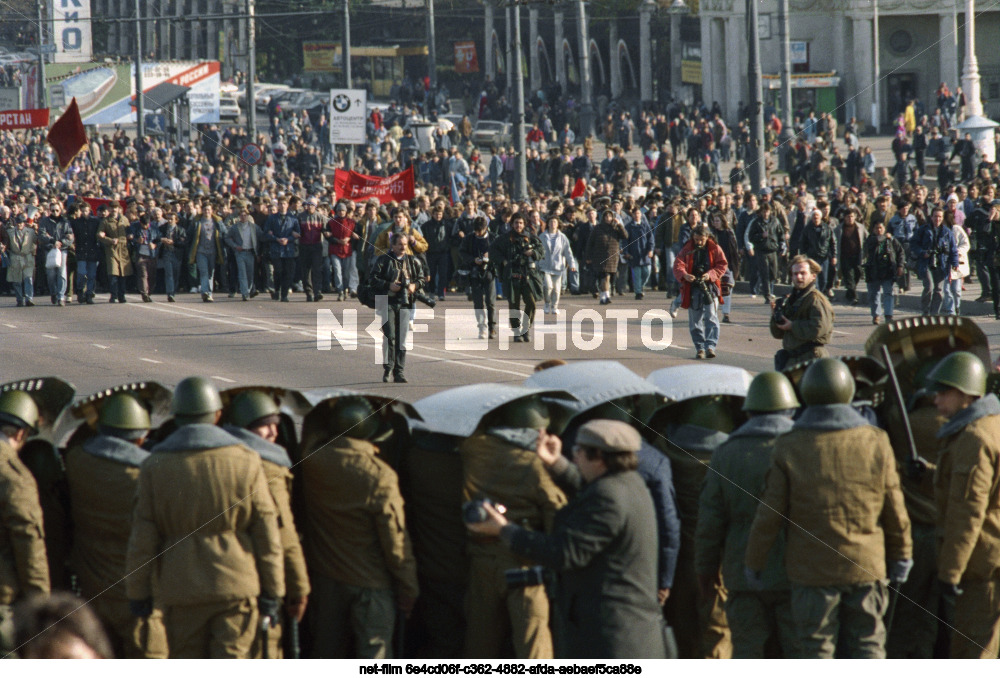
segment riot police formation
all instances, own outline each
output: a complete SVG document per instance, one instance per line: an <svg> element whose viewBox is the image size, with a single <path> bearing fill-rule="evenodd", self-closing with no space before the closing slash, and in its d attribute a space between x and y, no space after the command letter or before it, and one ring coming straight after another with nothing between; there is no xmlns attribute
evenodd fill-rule
<svg viewBox="0 0 1000 678"><path fill-rule="evenodd" d="M241 387L220 393L206 379L184 378L173 391L154 383L123 384L76 401L70 386L51 376L0 385L0 639L5 656L39 656L38 617L66 607L65 588L87 603L87 612L58 627L59 636L88 644L93 656L142 657L570 658L995 657L1000 647L999 579L1000 380L990 373L986 335L969 319L931 316L884 323L874 329L862 358L817 357L757 376L717 363L657 369L645 379L612 360L547 365L523 384L477 384L445 390L414 403L336 388L296 391L274 387ZM106 639L89 641L98 623Z"/></svg>

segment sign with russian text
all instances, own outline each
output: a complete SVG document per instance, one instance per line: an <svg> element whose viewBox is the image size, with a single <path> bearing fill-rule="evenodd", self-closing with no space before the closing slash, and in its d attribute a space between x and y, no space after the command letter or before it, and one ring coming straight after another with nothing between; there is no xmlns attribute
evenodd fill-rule
<svg viewBox="0 0 1000 678"><path fill-rule="evenodd" d="M330 144L363 144L366 140L367 106L367 91L362 89L330 89L329 117L330 123Z"/></svg>
<svg viewBox="0 0 1000 678"><path fill-rule="evenodd" d="M54 63L76 63L92 61L91 1L87 0L52 0L51 5L52 28L55 46Z"/></svg>
<svg viewBox="0 0 1000 678"><path fill-rule="evenodd" d="M353 200L362 200L374 197L382 204L393 201L411 200L414 196L414 178L412 166L403 172L387 177L377 177L339 169L335 170L334 185L337 198L345 198Z"/></svg>
<svg viewBox="0 0 1000 678"><path fill-rule="evenodd" d="M0 111L0 130L5 130L26 129L48 127L49 121L49 109L29 109L27 110L10 110Z"/></svg>

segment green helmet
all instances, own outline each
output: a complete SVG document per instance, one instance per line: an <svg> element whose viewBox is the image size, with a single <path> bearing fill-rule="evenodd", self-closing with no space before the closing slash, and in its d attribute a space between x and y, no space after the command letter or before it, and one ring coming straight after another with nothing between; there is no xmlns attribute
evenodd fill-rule
<svg viewBox="0 0 1000 678"><path fill-rule="evenodd" d="M799 384L799 388L803 401L807 406L837 404L848 404L852 402L855 391L855 382L848 367L842 361L832 358L821 358L807 368Z"/></svg>
<svg viewBox="0 0 1000 678"><path fill-rule="evenodd" d="M634 425L638 423L633 416L633 409L631 405L622 399L617 399L603 403L581 413L579 422L582 423L595 419L605 419L619 421Z"/></svg>
<svg viewBox="0 0 1000 678"><path fill-rule="evenodd" d="M36 432L39 421L39 411L35 400L26 392L19 390L11 390L0 394L0 424L14 426L18 428L28 428Z"/></svg>
<svg viewBox="0 0 1000 678"><path fill-rule="evenodd" d="M742 409L746 412L773 412L794 409L799 406L793 386L785 375L773 371L759 373L751 382Z"/></svg>
<svg viewBox="0 0 1000 678"><path fill-rule="evenodd" d="M494 425L516 428L541 429L547 429L551 422L549 409L546 403L537 396L529 396L506 404L495 412L492 418Z"/></svg>
<svg viewBox="0 0 1000 678"><path fill-rule="evenodd" d="M234 425L241 428L245 428L262 419L280 414L279 406L272 397L261 391L244 391L235 397L230 407L229 418Z"/></svg>
<svg viewBox="0 0 1000 678"><path fill-rule="evenodd" d="M149 412L134 396L126 393L118 393L107 398L101 408L98 421L100 427L123 430L147 430L151 428L151 422Z"/></svg>
<svg viewBox="0 0 1000 678"><path fill-rule="evenodd" d="M950 388L954 388L967 395L979 397L984 395L986 391L987 374L986 369L979 357L969 352L963 351L957 351L943 358L930 372L925 379L929 389L935 390L946 390Z"/></svg>
<svg viewBox="0 0 1000 678"><path fill-rule="evenodd" d="M191 419L203 418L222 409L222 402L217 389L209 380L201 377L190 377L181 381L175 389L172 402L172 412L176 418Z"/></svg>
<svg viewBox="0 0 1000 678"><path fill-rule="evenodd" d="M345 396L338 399L331 409L329 420L329 434L337 436L342 436L364 440L369 440L379 429L379 419L375 414L375 410L369 400L361 396Z"/></svg>

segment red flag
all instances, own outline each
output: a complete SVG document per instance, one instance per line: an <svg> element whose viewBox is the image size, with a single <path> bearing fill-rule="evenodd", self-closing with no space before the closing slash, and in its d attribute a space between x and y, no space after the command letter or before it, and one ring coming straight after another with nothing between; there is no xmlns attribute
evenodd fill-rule
<svg viewBox="0 0 1000 678"><path fill-rule="evenodd" d="M570 197L573 199L584 196L586 192L586 184L583 178L579 178L576 182L573 189Z"/></svg>
<svg viewBox="0 0 1000 678"><path fill-rule="evenodd" d="M125 189L126 195L130 195L131 193L131 182L130 177L126 178L125 185Z"/></svg>
<svg viewBox="0 0 1000 678"><path fill-rule="evenodd" d="M233 178L231 185L230 190L231 195L235 195L238 189L237 178L237 174L234 173Z"/></svg>
<svg viewBox="0 0 1000 678"><path fill-rule="evenodd" d="M372 197L376 197L382 205L393 200L400 201L413 199L414 193L414 178L412 166L402 172L388 177L378 177L361 174L353 171L335 170L334 183L336 197L358 200Z"/></svg>
<svg viewBox="0 0 1000 678"><path fill-rule="evenodd" d="M62 171L69 165L79 152L87 147L87 136L80 115L78 106L74 96L66 111L51 127L47 136L47 141L53 148L58 156L60 168Z"/></svg>

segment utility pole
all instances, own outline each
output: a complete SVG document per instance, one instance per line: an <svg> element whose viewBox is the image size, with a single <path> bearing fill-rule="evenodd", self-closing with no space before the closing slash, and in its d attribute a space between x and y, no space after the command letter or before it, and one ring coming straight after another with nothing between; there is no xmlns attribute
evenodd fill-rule
<svg viewBox="0 0 1000 678"><path fill-rule="evenodd" d="M42 1L38 0L36 4L37 11L38 37L38 54L39 60L38 83L38 95L40 108L48 108L47 102L46 91L45 58L43 51L44 39L44 30Z"/></svg>
<svg viewBox="0 0 1000 678"><path fill-rule="evenodd" d="M349 0L344 0L343 7L343 64L345 84L345 89L352 89L352 84L350 43L351 45L350 29ZM354 164L354 145L348 145L347 162L347 170L353 170Z"/></svg>
<svg viewBox="0 0 1000 678"><path fill-rule="evenodd" d="M581 132L583 137L594 135L594 122L592 98L592 87L589 54L589 41L587 29L587 21L584 0L578 0L577 4L578 14L578 33L580 44L580 58L581 108L580 114Z"/></svg>
<svg viewBox="0 0 1000 678"><path fill-rule="evenodd" d="M779 36L781 43L781 118L783 123L781 132L779 136L779 147L777 151L778 167L787 171L791 164L790 158L792 149L790 142L793 137L793 124L791 82L791 69L789 15L789 0L779 0L778 6Z"/></svg>
<svg viewBox="0 0 1000 678"><path fill-rule="evenodd" d="M873 50L872 58L873 68L872 102L871 115L871 119L875 135L879 134L880 127L879 114L879 96L880 88L879 77L880 73L879 54L879 23L878 0L872 0L873 12L873 40L872 44Z"/></svg>
<svg viewBox="0 0 1000 678"><path fill-rule="evenodd" d="M144 104L142 69L142 33L141 10L141 0L135 0L135 74L137 127L136 146L140 176L144 176L144 163L142 155L143 138L145 137Z"/></svg>
<svg viewBox="0 0 1000 678"><path fill-rule="evenodd" d="M251 141L255 143L257 134L256 121L255 88L256 68L255 25L254 13L255 9L254 0L246 0L246 19L248 62L248 67L246 93L248 124Z"/></svg>
<svg viewBox="0 0 1000 678"><path fill-rule="evenodd" d="M523 71L522 62L521 37L520 6L515 2L513 9L514 33L514 64L515 106L514 142L516 157L514 191L514 200L525 200L528 196L526 170L526 142Z"/></svg>
<svg viewBox="0 0 1000 678"><path fill-rule="evenodd" d="M427 0L427 31L428 53L427 65L429 77L429 90L426 94L425 99L425 115L429 115L433 107L436 85L436 53L434 7L434 0Z"/></svg>
<svg viewBox="0 0 1000 678"><path fill-rule="evenodd" d="M763 116L762 103L762 76L759 47L759 17L757 0L747 0L746 5L748 52L748 82L750 114L750 128L751 138L747 153L746 165L751 185L751 190L755 192L762 188L766 177Z"/></svg>

